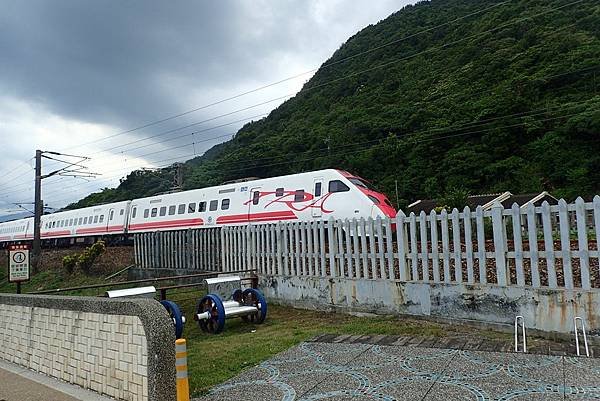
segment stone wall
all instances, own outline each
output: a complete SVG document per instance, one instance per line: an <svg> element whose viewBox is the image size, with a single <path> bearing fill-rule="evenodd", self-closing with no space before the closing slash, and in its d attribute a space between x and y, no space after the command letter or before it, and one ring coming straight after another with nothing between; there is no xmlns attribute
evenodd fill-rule
<svg viewBox="0 0 600 401"><path fill-rule="evenodd" d="M121 400L136 401L175 400L174 332L171 320L165 310L158 302L148 299L123 299L119 300L100 298L0 294L0 358L45 374Z"/></svg>
<svg viewBox="0 0 600 401"><path fill-rule="evenodd" d="M311 309L338 310L344 312L387 314L402 314L474 321L486 323L513 324L516 315L524 316L525 323L528 328L549 332L568 333L573 332L573 317L578 316L585 318L586 329L594 333L600 333L600 290L579 291L575 290L517 287L503 287L495 285L476 285L406 282L390 280L378 280L267 275L260 274L259 279L259 287L264 293L267 300L297 307Z"/></svg>

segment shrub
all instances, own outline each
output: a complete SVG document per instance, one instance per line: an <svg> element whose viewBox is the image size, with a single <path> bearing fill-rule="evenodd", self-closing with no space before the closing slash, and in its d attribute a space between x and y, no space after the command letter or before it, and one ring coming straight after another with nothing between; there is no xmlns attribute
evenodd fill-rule
<svg viewBox="0 0 600 401"><path fill-rule="evenodd" d="M74 270L77 264L77 255L68 255L63 257L62 262L63 266L67 271L69 273L73 273Z"/></svg>
<svg viewBox="0 0 600 401"><path fill-rule="evenodd" d="M93 264L99 256L103 254L106 248L104 241L98 241L91 246L87 248L79 254L69 255L62 258L63 266L70 274L74 271L77 266L85 272L85 273L89 273Z"/></svg>

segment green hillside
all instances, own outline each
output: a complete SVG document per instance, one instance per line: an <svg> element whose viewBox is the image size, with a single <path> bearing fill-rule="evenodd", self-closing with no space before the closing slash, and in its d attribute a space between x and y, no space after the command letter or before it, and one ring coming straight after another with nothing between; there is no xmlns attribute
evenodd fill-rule
<svg viewBox="0 0 600 401"><path fill-rule="evenodd" d="M204 156L188 161L184 167L184 188L198 188L248 176L264 177L331 167L346 169L367 178L395 200L397 180L399 207L419 198L438 198L457 191L479 193L509 190L515 193L548 190L556 195L568 198L600 192L600 2L592 0L571 1L521 0L498 2L483 0L434 0L406 7L377 24L366 27L347 41L319 70L298 95L287 101L263 119L244 126L233 139L212 149ZM95 203L148 195L168 189L172 181L172 169L159 172L134 172L118 188L91 195L72 206L78 207Z"/></svg>

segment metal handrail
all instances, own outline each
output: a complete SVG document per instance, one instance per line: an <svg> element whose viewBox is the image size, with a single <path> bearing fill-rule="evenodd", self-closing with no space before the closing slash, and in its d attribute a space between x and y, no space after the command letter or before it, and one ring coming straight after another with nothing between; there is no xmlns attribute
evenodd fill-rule
<svg viewBox="0 0 600 401"><path fill-rule="evenodd" d="M521 323L523 342L523 353L527 353L526 334L526 330L525 328L524 317L520 315L515 317L514 330L514 332L515 352L519 352L518 347L518 323L520 318Z"/></svg>
<svg viewBox="0 0 600 401"><path fill-rule="evenodd" d="M203 278L216 276L224 274L228 274L247 273L256 272L256 269L247 269L249 270L244 270L221 272L209 272L177 276L169 276L146 279L134 280L119 282L97 284L84 286L61 288L32 292L27 293L29 294L37 295L44 294L53 294L63 292L107 287L146 283L195 278Z"/></svg>
<svg viewBox="0 0 600 401"><path fill-rule="evenodd" d="M574 317L574 324L575 336L576 348L577 356L580 356L580 348L578 334L577 323L578 319L581 323L581 327L583 334L584 344L585 346L586 356L589 357L589 350L586 333L585 326L585 324L583 318L576 316L578 317Z"/></svg>

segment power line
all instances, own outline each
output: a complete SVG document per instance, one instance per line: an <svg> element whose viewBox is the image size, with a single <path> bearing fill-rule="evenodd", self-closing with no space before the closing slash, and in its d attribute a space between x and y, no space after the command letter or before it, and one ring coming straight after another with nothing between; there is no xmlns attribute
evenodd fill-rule
<svg viewBox="0 0 600 401"><path fill-rule="evenodd" d="M489 33L506 27L522 21L530 19L553 12L562 8L582 2L584 0L578 0L549 10L516 20L482 32L436 47L427 49L423 51L415 53L406 57L363 70L355 73L346 75L330 81L308 87L303 89L300 94L305 93L309 91L341 80L353 76L368 72L378 68L382 68L426 53L439 50L462 41L485 35ZM280 99L288 96L288 95L277 98L251 106L218 116L212 118L212 120L244 110L276 100L280 100Z"/></svg>
<svg viewBox="0 0 600 401"><path fill-rule="evenodd" d="M423 134L430 134L438 132L450 132L481 127L485 126L494 121L502 120L510 118L529 118L557 111L566 111L578 107L584 106L590 100L585 100L566 107L562 105L548 108L542 108L528 111L493 117L487 119L458 124L447 127L435 128L417 131L402 135L402 137L407 136L415 136ZM367 145L379 142L380 138L375 140L364 142L358 142L341 146L342 148L363 145ZM161 151L148 153L136 156L143 157L152 154L162 153L162 152L189 146L195 143L189 143L184 145L165 149ZM274 157L254 158L251 161L257 161L277 159L282 156L272 156ZM116 171L127 171L135 167L132 166L105 171L104 173ZM225 160L220 162L220 166L234 163L238 164L242 162L237 160L229 161ZM491 129L511 128L516 125L507 125L509 126L492 127ZM216 137L202 141L214 140L220 137ZM58 184L58 181L45 185ZM310 150L307 152L315 152L315 150ZM529 122L525 122L516 126L528 123ZM175 159L179 159L182 157L176 157ZM534 120L537 121L546 121L544 120ZM144 165L138 165L139 168ZM226 137L232 134L227 134ZM165 160L160 160L159 163ZM318 151L326 149L319 149Z"/></svg>
<svg viewBox="0 0 600 401"><path fill-rule="evenodd" d="M531 121L526 121L520 123L502 126L495 126L484 129L473 131L461 132L444 136L432 136L414 140L413 143L423 143L463 136L477 134L505 128L512 128L525 125L531 123ZM231 172L244 171L250 169L257 169L274 166L292 164L304 161L310 161L317 157L313 155L309 158L303 159L297 159L281 162L262 164L263 165L249 166L238 169L227 169L226 172ZM341 146L337 149L367 145L372 144L382 145L386 138L377 139L377 140L355 143ZM588 109L583 111L557 116L532 121L537 123L561 119L591 111ZM373 146L372 148L357 149L341 152L339 151L331 153L330 156L341 156L351 154L360 153L373 150ZM396 135L397 138L403 138L408 136L413 137L431 131L420 131L401 135ZM310 150L298 153L311 154L327 151L327 148L320 148L322 149ZM255 159L243 161L233 161L229 162L239 164L243 163L247 164L252 161L263 160L261 159ZM453 129L448 129L447 132L456 131ZM228 162L220 162L221 165ZM502 116L503 119L508 116ZM69 200L67 198L60 200Z"/></svg>
<svg viewBox="0 0 600 401"><path fill-rule="evenodd" d="M447 43L441 46L430 48L410 55L402 58L385 63L353 73L342 76L332 80L304 88L297 95L304 94L312 90L340 81L344 79L389 66L421 55L440 50L449 46L487 34L517 23L542 16L569 6L583 2L585 0L578 0L526 17L521 18L476 34L471 35L452 42ZM195 125L206 122L212 121L219 118L230 115L256 107L294 95L296 93L291 93L286 95L255 104L247 107L213 117L194 124ZM508 3L504 2L496 5L451 21L422 31L388 43L377 47L379 48L396 43L410 38L421 33L435 29L449 24L458 20L463 19L478 13L483 12L498 5ZM157 122L151 123L97 140L76 146L82 146L86 144L94 143L143 128L165 121L164 119ZM345 60L356 57L358 55L353 55L341 60ZM370 49L360 53L364 54L373 50ZM209 107L214 103L204 106L198 109ZM181 127L175 130L183 129L185 127ZM189 112L179 114L181 116ZM328 64L333 66L333 62ZM217 104L223 101L215 102ZM169 119L177 118L175 116Z"/></svg>
<svg viewBox="0 0 600 401"><path fill-rule="evenodd" d="M316 67L298 74L234 95L229 97L194 108L181 113L144 124L140 126L113 134L103 138L81 144L65 149L66 150L75 148L99 142L146 128L184 116L205 109L263 90L317 71L321 69L331 68L330 67L358 57L404 41L434 30L485 12L511 2L507 0L465 15L446 22L417 32L358 53L324 64L320 67Z"/></svg>

